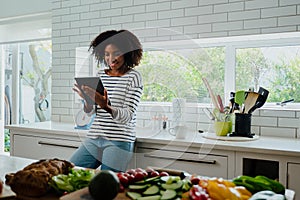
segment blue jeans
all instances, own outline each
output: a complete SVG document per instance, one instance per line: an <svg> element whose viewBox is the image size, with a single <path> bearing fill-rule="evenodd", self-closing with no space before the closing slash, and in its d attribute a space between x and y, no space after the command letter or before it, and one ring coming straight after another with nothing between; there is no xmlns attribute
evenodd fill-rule
<svg viewBox="0 0 300 200"><path fill-rule="evenodd" d="M76 166L95 169L101 165L101 170L111 170L116 172L119 171L126 171L128 163L129 163L132 157L134 148L134 143L129 142L111 141L104 139L100 137L96 139L87 138L81 145L74 153L69 160Z"/></svg>

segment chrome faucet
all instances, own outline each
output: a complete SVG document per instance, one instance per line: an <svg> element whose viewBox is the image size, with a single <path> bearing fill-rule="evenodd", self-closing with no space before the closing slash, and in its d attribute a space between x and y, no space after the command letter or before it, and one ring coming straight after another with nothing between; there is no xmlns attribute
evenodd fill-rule
<svg viewBox="0 0 300 200"><path fill-rule="evenodd" d="M285 106L286 104L294 101L294 99L291 99L277 103L276 104L276 105Z"/></svg>

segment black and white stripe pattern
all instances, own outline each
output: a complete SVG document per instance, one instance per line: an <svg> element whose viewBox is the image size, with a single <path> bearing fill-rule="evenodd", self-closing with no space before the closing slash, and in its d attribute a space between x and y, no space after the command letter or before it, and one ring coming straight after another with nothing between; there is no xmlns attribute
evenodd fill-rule
<svg viewBox="0 0 300 200"><path fill-rule="evenodd" d="M132 69L124 75L119 77L113 76L109 76L102 70L98 73L108 93L108 97L110 101L113 108L113 116L102 109L98 107L95 119L89 131L88 136L92 137L96 137L100 136L110 140L133 142L135 141L135 135L136 113L137 107L141 97L143 88L142 82L142 78L139 72Z"/></svg>

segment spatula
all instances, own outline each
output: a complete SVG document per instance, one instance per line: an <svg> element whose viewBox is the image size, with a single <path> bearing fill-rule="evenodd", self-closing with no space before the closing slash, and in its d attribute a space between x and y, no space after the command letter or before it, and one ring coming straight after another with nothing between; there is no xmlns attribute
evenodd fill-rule
<svg viewBox="0 0 300 200"><path fill-rule="evenodd" d="M245 91L241 90L239 92L238 90L235 94L234 100L236 104L238 104L240 107L241 110L242 106L243 102L244 104L245 98Z"/></svg>
<svg viewBox="0 0 300 200"><path fill-rule="evenodd" d="M258 97L259 99L260 94L255 92L248 92L248 94L245 100L244 104L244 108L243 113L246 113L247 114L252 107L256 104Z"/></svg>
<svg viewBox="0 0 300 200"><path fill-rule="evenodd" d="M254 106L251 108L250 109L248 112L249 114L253 112L254 110L263 106L266 101L268 97L269 91L262 87L260 87L258 93L260 94Z"/></svg>

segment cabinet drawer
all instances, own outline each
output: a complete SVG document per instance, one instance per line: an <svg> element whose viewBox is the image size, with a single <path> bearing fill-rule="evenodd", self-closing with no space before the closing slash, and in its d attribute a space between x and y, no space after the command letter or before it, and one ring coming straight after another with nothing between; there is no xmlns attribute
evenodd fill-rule
<svg viewBox="0 0 300 200"><path fill-rule="evenodd" d="M60 140L56 139L39 137L35 137L19 135L14 135L13 141L14 155L14 156L18 156L23 157L34 159L57 158L64 159L69 159L73 152L79 147L80 143L80 142L76 141L64 140Z"/></svg>
<svg viewBox="0 0 300 200"><path fill-rule="evenodd" d="M228 157L226 156L198 154L197 153L181 152L160 150L142 149L138 149L136 156L136 163L137 167L145 168L149 166L157 167L162 168L168 168L182 170L200 175L214 177L219 177L228 178Z"/></svg>

